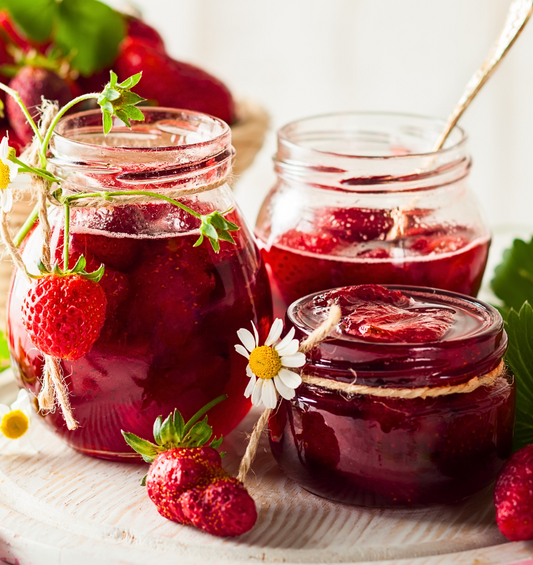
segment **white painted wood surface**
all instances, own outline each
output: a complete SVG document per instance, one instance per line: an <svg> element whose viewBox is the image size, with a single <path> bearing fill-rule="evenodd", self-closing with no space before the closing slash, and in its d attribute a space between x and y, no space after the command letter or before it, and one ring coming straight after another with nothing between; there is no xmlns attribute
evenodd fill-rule
<svg viewBox="0 0 533 565"><path fill-rule="evenodd" d="M39 422L40 452L36 455L0 455L0 562L21 565L115 565L226 564L247 562L322 563L371 563L407 565L436 565L507 564L530 560L533 555L533 543L508 543L496 528L490 491L461 506L410 511L365 509L332 503L309 494L284 477L269 453L266 438L262 442L247 485L258 506L259 519L253 530L237 539L214 538L193 528L168 521L159 516L139 482L147 467L142 464L118 464L85 457L67 447ZM244 452L246 435L256 415L252 414L243 425L226 439L223 447L228 453L224 463L230 472L236 472L239 456ZM14 399L16 388L10 377L4 374L0 378L0 403Z"/></svg>

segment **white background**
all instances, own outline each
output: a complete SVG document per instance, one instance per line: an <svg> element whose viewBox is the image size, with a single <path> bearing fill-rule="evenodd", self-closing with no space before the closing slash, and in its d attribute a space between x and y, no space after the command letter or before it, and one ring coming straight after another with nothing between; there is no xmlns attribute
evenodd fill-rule
<svg viewBox="0 0 533 565"><path fill-rule="evenodd" d="M147 20L161 32L172 56L201 66L225 81L237 97L249 97L262 104L272 116L272 130L254 165L243 175L237 188L237 196L249 222L253 224L262 199L273 183L271 158L276 149L275 130L289 121L312 115L344 110L373 110L396 111L443 117L448 115L470 77L484 59L503 25L510 0L192 0L135 0ZM533 22L528 25L494 76L484 88L460 122L469 135L473 158L472 185L491 225L497 231L509 225L527 233L533 222Z"/></svg>

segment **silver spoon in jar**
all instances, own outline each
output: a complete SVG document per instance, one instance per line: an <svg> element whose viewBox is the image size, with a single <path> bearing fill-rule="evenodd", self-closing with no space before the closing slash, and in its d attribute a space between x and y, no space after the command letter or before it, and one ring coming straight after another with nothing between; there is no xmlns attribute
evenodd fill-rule
<svg viewBox="0 0 533 565"><path fill-rule="evenodd" d="M449 134L457 122L479 91L487 81L521 32L533 12L533 0L514 0L510 6L504 26L491 51L481 66L471 78L449 117L444 128L432 149L433 153L442 148Z"/></svg>
<svg viewBox="0 0 533 565"><path fill-rule="evenodd" d="M454 107L440 135L432 148L432 152L436 152L442 148L448 136L457 122L480 90L490 77L525 26L533 11L533 0L514 0L510 6L504 26L491 51L481 66L471 78L457 103ZM403 233L407 222L405 212L414 208L417 198L405 207L395 209L392 213L393 225L385 237L386 241L394 240ZM432 157L426 167L431 166L436 158Z"/></svg>

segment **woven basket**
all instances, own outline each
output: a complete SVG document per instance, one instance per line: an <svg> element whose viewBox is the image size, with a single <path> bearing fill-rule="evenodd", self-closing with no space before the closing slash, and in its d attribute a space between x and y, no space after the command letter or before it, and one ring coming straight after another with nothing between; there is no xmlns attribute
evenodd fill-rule
<svg viewBox="0 0 533 565"><path fill-rule="evenodd" d="M237 104L238 120L232 128L232 141L237 153L234 163L233 172L236 177L240 175L250 166L258 152L262 147L269 123L269 116L263 108L251 101L242 101ZM9 258L4 254L0 260L0 330L5 328L7 298L13 269L13 265ZM29 192L20 192L19 198L14 204L13 209L9 216L10 231L15 235L33 209L34 202L30 203Z"/></svg>

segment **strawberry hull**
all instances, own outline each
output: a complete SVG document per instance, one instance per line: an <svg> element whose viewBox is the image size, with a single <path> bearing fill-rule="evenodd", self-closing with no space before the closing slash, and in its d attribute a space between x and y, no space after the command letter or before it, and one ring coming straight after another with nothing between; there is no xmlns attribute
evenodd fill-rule
<svg viewBox="0 0 533 565"><path fill-rule="evenodd" d="M108 267L108 276L103 286L109 301L114 300L112 312L108 310L102 333L90 351L78 361L61 361L74 414L81 426L76 430L68 432L59 411L47 415L44 420L74 448L87 454L112 459L136 457L129 453L119 430L124 429L143 437L150 435L155 417L165 416L177 408L187 419L217 395L226 394L228 398L210 412L209 419L216 435L225 435L237 425L249 410L250 404L243 394L247 383L245 359L234 351L236 331L253 320L265 334L271 318L268 280L257 250L251 242L245 228L238 232L235 246L227 243L217 255L208 244L192 248L199 235L195 231L174 237L155 238L107 237L99 233L85 233L79 227L71 237L71 257L83 252L91 265L97 265L108 255L116 267L120 241L128 252L134 247L138 256L134 262L125 261L123 271ZM28 286L21 277L14 280L9 308L9 337L14 368L22 384L35 394L39 392L42 367L41 355L30 340L21 323L19 311ZM24 257L29 263L37 259L39 251L39 230L35 230L27 241ZM151 215L168 212L168 206L153 204L149 211ZM52 241L59 241L63 226L59 224L53 230ZM90 251L101 250L97 261ZM242 224L234 212L231 218Z"/></svg>

